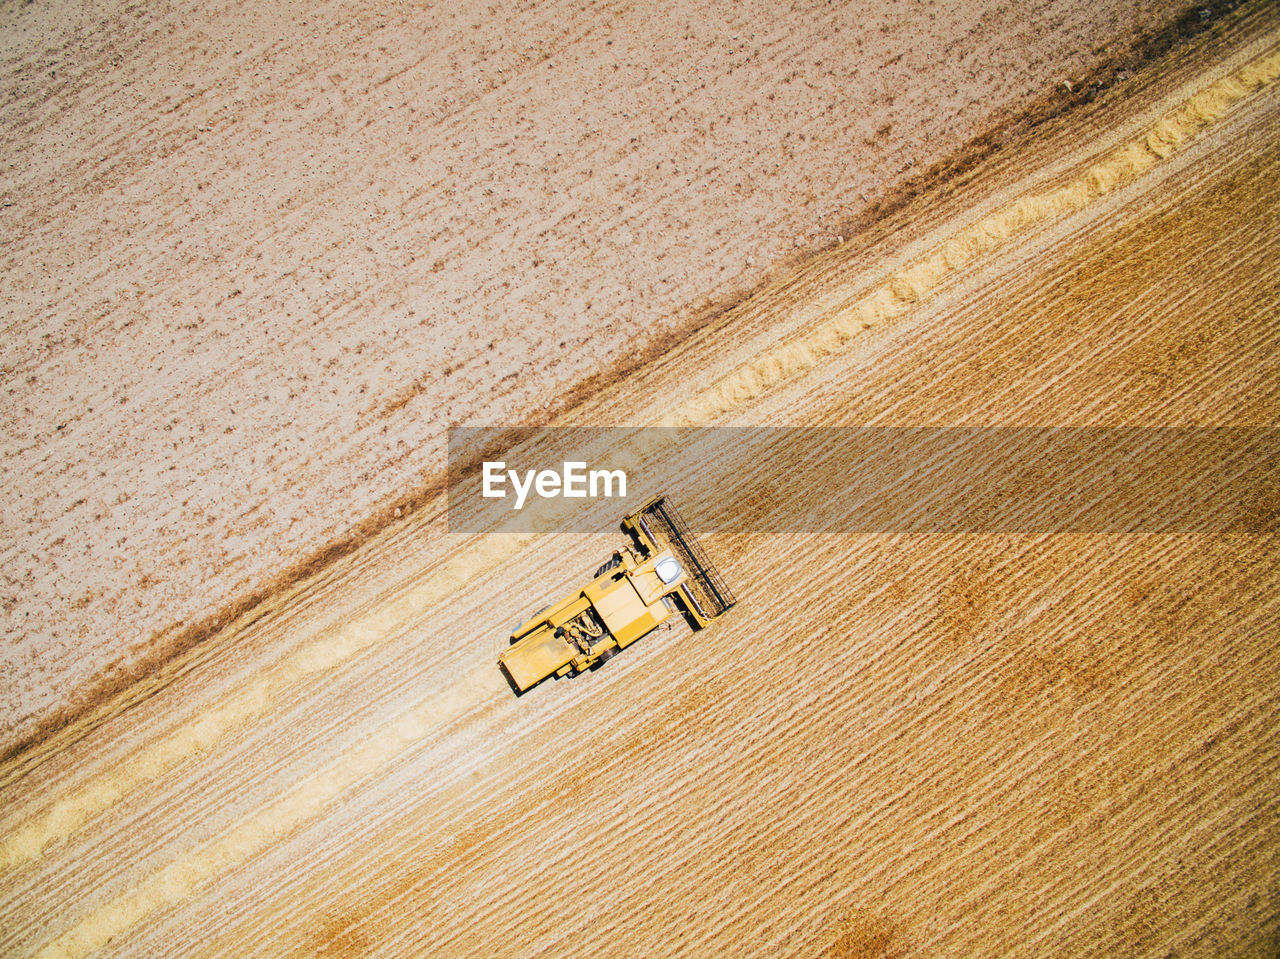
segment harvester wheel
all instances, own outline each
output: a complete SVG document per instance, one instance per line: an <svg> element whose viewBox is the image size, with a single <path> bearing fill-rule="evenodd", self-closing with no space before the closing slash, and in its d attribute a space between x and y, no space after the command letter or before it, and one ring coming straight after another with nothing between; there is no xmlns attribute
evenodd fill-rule
<svg viewBox="0 0 1280 959"><path fill-rule="evenodd" d="M613 557L597 569L593 578L597 577L606 572L620 566L622 561L620 555L615 553Z"/></svg>

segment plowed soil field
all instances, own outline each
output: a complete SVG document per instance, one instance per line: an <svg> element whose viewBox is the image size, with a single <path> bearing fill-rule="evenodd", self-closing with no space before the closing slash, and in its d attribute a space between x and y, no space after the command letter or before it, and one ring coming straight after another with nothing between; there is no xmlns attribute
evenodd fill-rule
<svg viewBox="0 0 1280 959"><path fill-rule="evenodd" d="M0 771L0 949L10 956L896 956L1275 955L1280 939L1280 530L1270 506L1232 528L1160 534L813 535L753 530L758 504L742 503L742 528L706 536L704 544L741 601L707 631L659 630L597 670L513 696L495 663L514 622L575 587L616 544L616 536L450 534L439 484L406 498L400 514L236 608L226 621L12 750ZM905 188L845 237L777 267L735 305L679 327L641 362L617 365L545 417L561 424L1276 426L1280 407L1280 19L1267 5L1226 14L1090 97L1002 129L1001 144ZM419 404L438 433L454 393L426 384L397 409ZM767 473L769 463L726 460L707 468ZM517 398L476 423L537 409ZM359 309L377 284L358 288L345 308ZM262 396L287 388L266 375Z"/></svg>

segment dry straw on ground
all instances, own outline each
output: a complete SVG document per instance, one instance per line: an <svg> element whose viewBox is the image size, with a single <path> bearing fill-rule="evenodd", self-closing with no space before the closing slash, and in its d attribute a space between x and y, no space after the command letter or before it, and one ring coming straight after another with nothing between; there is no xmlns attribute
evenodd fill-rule
<svg viewBox="0 0 1280 959"><path fill-rule="evenodd" d="M1021 199L935 245L932 250L825 319L800 340L752 360L699 395L672 418L676 425L707 423L782 386L843 349L866 326L893 320L928 298L944 280L1044 224L1079 211L1151 170L1253 93L1280 78L1280 53L1272 51L1224 80L1214 83L1160 120L1137 139L1118 148L1059 187ZM72 833L138 787L194 753L210 748L232 729L266 713L284 690L305 678L329 671L372 647L399 622L449 598L462 586L505 562L532 538L488 538L363 616L288 659L198 721L145 748L128 770L93 780L4 839L3 856L8 869L39 855L49 843ZM37 953L43 959L88 955L160 910L183 902L214 877L241 864L321 812L339 796L476 700L496 691L498 672L487 667L471 674L445 692L429 697L206 845L177 858L130 891L102 905Z"/></svg>

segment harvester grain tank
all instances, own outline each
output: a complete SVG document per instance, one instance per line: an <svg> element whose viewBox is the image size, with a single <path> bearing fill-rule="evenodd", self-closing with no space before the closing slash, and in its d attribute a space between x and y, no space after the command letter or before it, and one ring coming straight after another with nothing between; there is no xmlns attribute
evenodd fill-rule
<svg viewBox="0 0 1280 959"><path fill-rule="evenodd" d="M511 635L511 645L498 659L518 693L551 676L563 676L595 667L681 612L695 630L704 628L734 605L735 601L701 547L665 496L657 496L623 519L620 527L631 536L632 545L616 551L587 585L520 625Z"/></svg>

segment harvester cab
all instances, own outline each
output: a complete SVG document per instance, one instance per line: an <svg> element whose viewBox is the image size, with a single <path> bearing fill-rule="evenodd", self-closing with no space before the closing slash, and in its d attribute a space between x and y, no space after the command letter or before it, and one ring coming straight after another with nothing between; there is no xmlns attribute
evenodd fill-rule
<svg viewBox="0 0 1280 959"><path fill-rule="evenodd" d="M521 624L512 634L510 646L498 659L518 694L550 676L563 676L595 667L681 612L695 630L704 628L736 603L701 547L665 497L658 495L624 518L620 527L631 536L632 544L617 551L585 587Z"/></svg>

